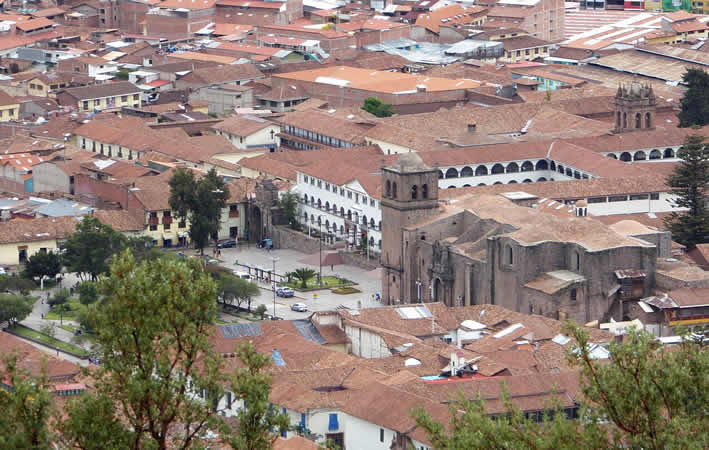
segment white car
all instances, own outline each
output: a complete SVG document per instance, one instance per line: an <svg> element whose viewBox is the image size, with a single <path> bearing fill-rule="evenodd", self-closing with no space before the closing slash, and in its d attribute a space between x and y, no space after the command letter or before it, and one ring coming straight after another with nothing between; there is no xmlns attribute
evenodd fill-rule
<svg viewBox="0 0 709 450"><path fill-rule="evenodd" d="M291 306L291 310L298 312L307 312L308 310L307 305L306 305L302 303L296 303L292 305Z"/></svg>

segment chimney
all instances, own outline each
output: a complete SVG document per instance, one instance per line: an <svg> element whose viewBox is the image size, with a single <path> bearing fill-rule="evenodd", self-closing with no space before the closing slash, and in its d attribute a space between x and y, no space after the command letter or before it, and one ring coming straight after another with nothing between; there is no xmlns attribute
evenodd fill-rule
<svg viewBox="0 0 709 450"><path fill-rule="evenodd" d="M575 202L574 209L576 217L583 217L587 216L587 202L584 200L579 200Z"/></svg>
<svg viewBox="0 0 709 450"><path fill-rule="evenodd" d="M474 123L469 123L467 126L468 132L476 132L476 124Z"/></svg>
<svg viewBox="0 0 709 450"><path fill-rule="evenodd" d="M462 341L461 334L461 330L456 330L456 345L458 349L462 348L462 344L461 339Z"/></svg>
<svg viewBox="0 0 709 450"><path fill-rule="evenodd" d="M451 352L450 362L450 366L451 376L452 377L456 376L458 371L458 366L459 362L458 361L457 352L453 351L455 352Z"/></svg>

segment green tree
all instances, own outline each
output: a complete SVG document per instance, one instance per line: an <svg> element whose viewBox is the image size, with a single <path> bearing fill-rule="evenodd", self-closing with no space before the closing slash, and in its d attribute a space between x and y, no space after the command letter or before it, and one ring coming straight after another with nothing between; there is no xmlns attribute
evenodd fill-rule
<svg viewBox="0 0 709 450"><path fill-rule="evenodd" d="M107 273L111 257L126 247L127 243L126 237L108 225L102 224L96 217L86 216L77 225L76 230L62 246L63 252L62 259L69 272L77 272L82 280L85 275L95 282L101 274Z"/></svg>
<svg viewBox="0 0 709 450"><path fill-rule="evenodd" d="M14 274L12 275L0 275L0 292L11 292L18 293L22 295L29 295L30 291L36 287L35 283L31 280L24 278L19 277Z"/></svg>
<svg viewBox="0 0 709 450"><path fill-rule="evenodd" d="M260 294L260 288L254 283L231 274L221 276L217 281L217 289L219 296L224 303L232 304L236 302L237 306L241 306L245 302L249 305L254 297Z"/></svg>
<svg viewBox="0 0 709 450"><path fill-rule="evenodd" d="M31 313L32 309L31 300L24 296L7 294L0 294L0 324L7 321L11 327L12 326L26 318Z"/></svg>
<svg viewBox="0 0 709 450"><path fill-rule="evenodd" d="M678 152L678 157L682 160L675 168L673 173L668 176L666 183L673 188L673 193L678 197L673 202L675 207L686 208L687 212L672 212L665 220L665 224L672 233L674 240L690 248L705 241L709 230L709 214L705 206L704 197L709 185L709 146L704 143L705 137L698 135L690 135L685 138L685 142Z"/></svg>
<svg viewBox="0 0 709 450"><path fill-rule="evenodd" d="M316 276L317 272L314 270L306 268L299 268L292 272L291 277L295 279L300 281L301 285L301 288L307 288L307 282L311 279Z"/></svg>
<svg viewBox="0 0 709 450"><path fill-rule="evenodd" d="M0 444L0 448L11 449L45 450L51 448L51 434L48 428L49 419L53 412L52 404L53 400L48 391L46 376L33 377L17 368L18 355L14 354L5 355L0 366L4 369L3 374L5 379L4 383L12 387L9 389L0 389Z"/></svg>
<svg viewBox="0 0 709 450"><path fill-rule="evenodd" d="M99 297L98 287L96 283L92 281L84 281L77 286L76 291L78 294L80 303L87 306L97 301Z"/></svg>
<svg viewBox="0 0 709 450"><path fill-rule="evenodd" d="M40 278L55 278L61 271L61 259L58 254L50 251L45 253L41 251L34 254L26 261L23 276L29 279Z"/></svg>
<svg viewBox="0 0 709 450"><path fill-rule="evenodd" d="M128 449L132 448L136 434L123 426L116 414L116 406L111 398L101 394L87 393L68 403L66 410L66 419L58 424L61 440L68 448L77 448L83 450L97 450Z"/></svg>
<svg viewBox="0 0 709 450"><path fill-rule="evenodd" d="M267 307L263 304L259 304L255 311L255 312L260 318L262 321L265 317L265 315L267 311Z"/></svg>
<svg viewBox="0 0 709 450"><path fill-rule="evenodd" d="M589 352L590 344L587 332L574 325L568 325L564 331L576 340L566 357L581 370L581 387L583 395L580 420L566 420L561 413L547 415L541 424L534 424L505 397L508 415L499 416L494 420L486 414L483 402L478 399L460 399L452 404L448 429L420 408L412 413L418 425L425 430L436 449L499 448L532 449L579 448L588 449L629 448L660 450L673 448L702 449L709 447L709 417L706 413L706 403L709 398L709 355L700 343L688 339L675 348L668 350L649 333L632 331L625 342L609 344L610 362L594 360Z"/></svg>
<svg viewBox="0 0 709 450"><path fill-rule="evenodd" d="M195 261L165 259L161 258L138 265L130 252L126 251L115 260L110 269L110 275L102 282L108 299L94 314L93 321L102 362L94 374L96 395L105 396L120 406L120 412L125 421L122 434L134 433L129 448L185 449L194 446L208 429L213 429L219 418L210 404L192 396L190 392L206 392L218 399L222 394L220 366L222 361L213 350L208 340L216 314L216 290L214 282ZM181 433L173 433L178 426Z"/></svg>
<svg viewBox="0 0 709 450"><path fill-rule="evenodd" d="M48 305L55 307L59 305L64 305L69 301L70 297L70 291L65 288L64 289L60 289L56 291L52 297L48 301Z"/></svg>
<svg viewBox="0 0 709 450"><path fill-rule="evenodd" d="M54 323L53 322L49 322L40 326L40 332L52 338L56 338L56 327Z"/></svg>
<svg viewBox="0 0 709 450"><path fill-rule="evenodd" d="M185 169L179 169L175 171L169 182L170 188L169 204L179 220L190 220L190 237L196 248L202 252L208 244L210 237L216 238L219 230L222 210L225 206L230 194L228 186L218 175L213 167L207 174L196 180L192 171Z"/></svg>
<svg viewBox="0 0 709 450"><path fill-rule="evenodd" d="M395 113L391 104L386 104L377 98L373 97L368 97L365 101L362 109L378 117L389 117Z"/></svg>
<svg viewBox="0 0 709 450"><path fill-rule="evenodd" d="M688 68L682 77L684 84L688 86L681 100L681 110L678 115L680 127L703 126L709 123L709 75L705 70L694 68Z"/></svg>
<svg viewBox="0 0 709 450"><path fill-rule="evenodd" d="M298 212L298 197L296 193L287 192L281 196L278 203L281 210L285 219L287 220L290 227L293 228L297 227L298 221L297 222Z"/></svg>
<svg viewBox="0 0 709 450"><path fill-rule="evenodd" d="M240 450L270 450L278 435L272 431L284 431L290 428L289 418L269 403L269 397L272 385L272 376L267 370L271 363L271 357L257 352L251 342L241 342L234 351L242 361L245 367L238 369L231 380L231 391L239 398L243 399L245 407L239 409L237 415L238 427L231 435L228 440L232 448Z"/></svg>

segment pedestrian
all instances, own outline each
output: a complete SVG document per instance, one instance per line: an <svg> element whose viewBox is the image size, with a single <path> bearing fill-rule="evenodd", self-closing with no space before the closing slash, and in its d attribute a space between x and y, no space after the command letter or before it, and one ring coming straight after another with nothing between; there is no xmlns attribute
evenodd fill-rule
<svg viewBox="0 0 709 450"><path fill-rule="evenodd" d="M334 271L334 264L331 264L331 271Z"/></svg>
<svg viewBox="0 0 709 450"><path fill-rule="evenodd" d="M217 252L217 254L220 258L221 256L221 249L218 249Z"/></svg>

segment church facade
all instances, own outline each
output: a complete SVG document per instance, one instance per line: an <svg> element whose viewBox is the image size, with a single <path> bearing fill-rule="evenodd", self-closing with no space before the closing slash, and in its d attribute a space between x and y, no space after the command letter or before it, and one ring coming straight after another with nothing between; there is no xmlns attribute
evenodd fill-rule
<svg viewBox="0 0 709 450"><path fill-rule="evenodd" d="M582 323L597 319L605 320L612 316L621 320L624 300L649 294L653 285L657 250L654 244L638 238L618 234L600 222L586 216L584 205L564 205L569 217L538 210L500 195L466 195L444 202L438 199L437 170L426 166L416 153L403 154L396 164L382 169L382 249L381 262L385 272L382 288L384 301L390 304L439 301L451 306L479 304L496 304L519 312L541 314L556 318L572 318Z"/></svg>

